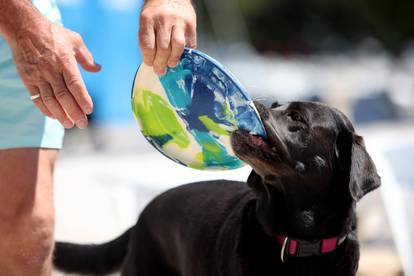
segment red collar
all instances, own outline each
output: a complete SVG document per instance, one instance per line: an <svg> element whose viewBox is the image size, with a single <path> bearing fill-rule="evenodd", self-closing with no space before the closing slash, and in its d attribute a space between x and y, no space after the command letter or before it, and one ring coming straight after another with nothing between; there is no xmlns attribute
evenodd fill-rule
<svg viewBox="0 0 414 276"><path fill-rule="evenodd" d="M282 235L276 235L277 242L282 246L281 253L281 258L282 262L285 262L286 258L290 256L297 257L306 257L324 254L330 252L334 250L345 240L347 235L340 237L328 238L320 240L315 242L311 242L303 240L292 239Z"/></svg>

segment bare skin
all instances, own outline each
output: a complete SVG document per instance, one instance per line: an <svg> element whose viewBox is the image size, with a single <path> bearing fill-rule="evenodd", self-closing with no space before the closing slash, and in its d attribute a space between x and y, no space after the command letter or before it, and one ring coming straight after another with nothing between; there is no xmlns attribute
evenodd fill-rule
<svg viewBox="0 0 414 276"><path fill-rule="evenodd" d="M86 128L88 124L86 115L93 111L93 104L78 69L78 64L89 72L98 72L100 68L78 34L51 22L41 15L29 0L0 0L0 35L4 37L11 48L18 71L30 95L41 94L40 98L33 101L37 108L45 115L56 119L66 128L78 127ZM53 170L57 155L57 150L32 149L20 149L0 150L0 276L51 276L52 271L51 256L53 249L54 215L52 185ZM165 73L167 66L174 67L177 63L185 46L196 47L196 16L190 0L147 0L140 15L140 25L139 40L144 62L153 67L155 72L160 75Z"/></svg>
<svg viewBox="0 0 414 276"><path fill-rule="evenodd" d="M57 156L57 150L27 149L0 150L0 234L1 238L0 245L0 276L19 276L23 275L44 276L51 276L51 255L53 247L53 234L54 218L52 184L53 167Z"/></svg>
<svg viewBox="0 0 414 276"><path fill-rule="evenodd" d="M34 100L35 104L44 115L57 119L66 128L71 128L75 125L80 128L86 128L88 123L86 116L93 111L93 104L77 66L78 63L86 70L90 72L98 72L101 68L94 60L92 55L83 42L80 35L48 20L39 13L29 0L0 0L0 34L5 37L13 52L14 60L23 82L32 96L40 94L41 98ZM140 21L139 43L144 61L148 66L153 66L155 72L160 75L165 74L167 66L172 67L176 66L185 46L196 47L196 15L191 0L147 0L141 12Z"/></svg>
<svg viewBox="0 0 414 276"><path fill-rule="evenodd" d="M86 114L90 114L93 109L93 103L87 91L77 66L78 62L86 71L95 72L100 71L100 66L95 63L92 56L79 35L52 22L43 17L29 1L15 0L0 0L0 32L5 38L12 50L15 63L23 82L32 96L40 93L41 98L34 100L35 105L47 116L55 118L66 128L71 128L75 125L80 128L87 128L87 121Z"/></svg>
<svg viewBox="0 0 414 276"><path fill-rule="evenodd" d="M140 23L139 42L144 62L148 65L153 67L155 72L159 75L165 74L167 67L175 67L178 63L185 46L195 48L197 44L196 33L196 15L190 0L153 0L145 2L140 18Z"/></svg>

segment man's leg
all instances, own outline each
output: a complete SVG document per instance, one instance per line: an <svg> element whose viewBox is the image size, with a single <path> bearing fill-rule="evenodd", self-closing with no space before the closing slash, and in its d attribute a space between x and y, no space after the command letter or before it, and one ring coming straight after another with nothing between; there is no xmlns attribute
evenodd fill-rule
<svg viewBox="0 0 414 276"><path fill-rule="evenodd" d="M50 276L52 269L51 263L54 240L54 228L53 187L52 186L54 166L58 150L28 149L11 149L9 150L0 150L0 276Z"/></svg>

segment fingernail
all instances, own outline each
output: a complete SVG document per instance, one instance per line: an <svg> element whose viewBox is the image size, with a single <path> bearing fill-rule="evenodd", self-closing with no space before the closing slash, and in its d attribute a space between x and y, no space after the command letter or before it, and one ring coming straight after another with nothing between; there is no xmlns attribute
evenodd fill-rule
<svg viewBox="0 0 414 276"><path fill-rule="evenodd" d="M166 74L167 70L164 68L163 70L159 71L159 76L164 76Z"/></svg>
<svg viewBox="0 0 414 276"><path fill-rule="evenodd" d="M98 63L94 61L94 65L100 68L102 68L101 64Z"/></svg>
<svg viewBox="0 0 414 276"><path fill-rule="evenodd" d="M177 62L177 63L169 65L170 68L176 68L178 66L179 62Z"/></svg>
<svg viewBox="0 0 414 276"><path fill-rule="evenodd" d="M66 120L63 124L64 127L68 129L73 128L73 126L74 126L72 122L68 120L67 122Z"/></svg>
<svg viewBox="0 0 414 276"><path fill-rule="evenodd" d="M89 106L84 106L83 109L84 112L88 115L92 113L93 109Z"/></svg>
<svg viewBox="0 0 414 276"><path fill-rule="evenodd" d="M76 126L81 129L85 129L86 128L88 124L86 119L80 119L82 120L78 120L76 123Z"/></svg>

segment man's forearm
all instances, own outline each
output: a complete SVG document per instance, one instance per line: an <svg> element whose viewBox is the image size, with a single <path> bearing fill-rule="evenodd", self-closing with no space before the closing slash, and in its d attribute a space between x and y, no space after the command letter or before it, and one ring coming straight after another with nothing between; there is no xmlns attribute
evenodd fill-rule
<svg viewBox="0 0 414 276"><path fill-rule="evenodd" d="M193 4L193 1L191 0L172 0L175 2L188 2L192 4ZM151 2L164 1L162 0L144 0L144 4L151 3ZM166 1L172 1L170 0L163 0Z"/></svg>
<svg viewBox="0 0 414 276"><path fill-rule="evenodd" d="M17 37L21 34L31 29L34 30L36 29L36 22L41 16L37 9L33 5L30 0L0 0L0 33L5 39L9 41Z"/></svg>

